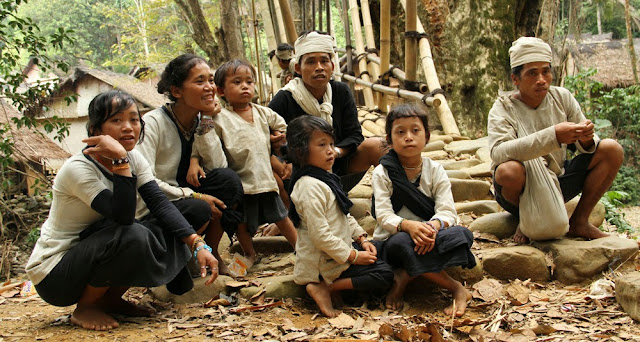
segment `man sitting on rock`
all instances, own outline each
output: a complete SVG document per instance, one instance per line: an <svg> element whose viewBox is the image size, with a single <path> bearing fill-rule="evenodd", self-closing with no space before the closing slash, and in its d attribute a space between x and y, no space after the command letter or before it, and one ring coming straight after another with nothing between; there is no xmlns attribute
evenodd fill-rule
<svg viewBox="0 0 640 342"><path fill-rule="evenodd" d="M517 217L527 208L519 208L527 177L524 162L541 157L554 182L561 192L565 202L582 192L582 196L569 220L568 235L594 239L608 236L588 221L589 215L601 197L612 183L623 161L623 149L616 141L609 139L600 140L594 133L594 124L584 116L577 101L566 88L551 86L553 77L551 68L552 52L550 46L541 39L530 37L521 37L513 43L510 49L511 78L517 90L499 96L489 113L488 126L496 200L503 208ZM558 238L567 233L567 228L548 228L545 224L546 217L540 217L537 227L525 227L526 237L520 224L513 238L516 243L525 243L530 240ZM567 148L576 149L581 153L567 161ZM555 191L550 184L549 191ZM545 229L556 229L550 232Z"/></svg>

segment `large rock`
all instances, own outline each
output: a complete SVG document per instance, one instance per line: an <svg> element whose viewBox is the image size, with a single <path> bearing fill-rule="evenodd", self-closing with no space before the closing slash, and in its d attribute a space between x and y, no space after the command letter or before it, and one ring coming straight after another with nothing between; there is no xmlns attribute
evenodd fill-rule
<svg viewBox="0 0 640 342"><path fill-rule="evenodd" d="M598 275L603 271L614 268L623 262L638 250L638 245L635 241L614 236L611 236L589 241L565 239L546 241L538 241L534 242L534 246L546 252L552 253L556 271L555 272L556 278L563 283L568 284L580 283L594 276Z"/></svg>
<svg viewBox="0 0 640 342"><path fill-rule="evenodd" d="M350 214L358 220L370 214L371 208L371 198L352 198L353 205L350 209Z"/></svg>
<svg viewBox="0 0 640 342"><path fill-rule="evenodd" d="M482 147L478 149L475 154L476 158L477 158L483 162L487 162L491 163L492 161L490 155L490 151L489 147Z"/></svg>
<svg viewBox="0 0 640 342"><path fill-rule="evenodd" d="M469 179L473 178L469 175L469 173L463 170L446 170L447 175L451 180L451 178L460 179Z"/></svg>
<svg viewBox="0 0 640 342"><path fill-rule="evenodd" d="M165 286L156 287L151 289L152 293L158 300L166 302L172 302L177 304L196 303L204 303L217 296L221 293L226 293L226 283L234 280L231 277L220 275L211 285L207 286L204 284L208 278L203 278L199 277L193 279L194 283L194 287L189 291L182 295L175 295L168 291Z"/></svg>
<svg viewBox="0 0 640 342"><path fill-rule="evenodd" d="M366 120L362 122L362 127L373 133L377 136L385 136L385 133L384 128L381 127L374 122L369 120Z"/></svg>
<svg viewBox="0 0 640 342"><path fill-rule="evenodd" d="M480 200L485 199L489 195L490 187L490 183L486 181L475 180L457 179L450 179L451 184L452 188L453 197L455 202Z"/></svg>
<svg viewBox="0 0 640 342"><path fill-rule="evenodd" d="M486 147L488 143L488 137L484 137L479 139L473 140L464 140L454 141L450 143L445 146L445 151L449 152L454 155L457 156L464 153L470 154L474 154L479 148Z"/></svg>
<svg viewBox="0 0 640 342"><path fill-rule="evenodd" d="M595 227L599 227L603 222L605 218L605 208L602 203L598 202L591 213L589 217L589 222L595 226ZM571 216L577 205L580 199L580 196L578 196L566 203L565 204L569 218Z"/></svg>
<svg viewBox="0 0 640 342"><path fill-rule="evenodd" d="M280 253L278 254L273 254L266 256L261 259L249 269L249 273L258 273L270 271L277 271L285 269L289 267L293 267L295 263L295 257L294 253Z"/></svg>
<svg viewBox="0 0 640 342"><path fill-rule="evenodd" d="M428 152L432 151L443 150L446 144L445 143L445 142L438 140L439 141L434 141L430 142L423 148L422 152Z"/></svg>
<svg viewBox="0 0 640 342"><path fill-rule="evenodd" d="M615 282L616 296L616 300L622 307L629 316L637 321L640 321L640 272L634 272L618 277Z"/></svg>
<svg viewBox="0 0 640 342"><path fill-rule="evenodd" d="M348 196L351 198L365 198L369 199L372 197L373 193L371 186L363 184L362 185L362 181L349 191Z"/></svg>
<svg viewBox="0 0 640 342"><path fill-rule="evenodd" d="M438 141L442 141L446 144L448 144L452 142L454 138L448 135L431 134L430 139L429 141L432 142Z"/></svg>
<svg viewBox="0 0 640 342"><path fill-rule="evenodd" d="M491 177L491 163L482 163L466 169L463 170L467 172L473 177Z"/></svg>
<svg viewBox="0 0 640 342"><path fill-rule="evenodd" d="M253 237L253 245L256 253L265 254L282 253L286 253L293 252L293 247L289 243L284 236L267 236L263 237ZM230 253L242 253L242 249L239 243L237 241L230 247Z"/></svg>
<svg viewBox="0 0 640 342"><path fill-rule="evenodd" d="M475 255L476 265L474 268L469 269L458 266L445 269L446 272L453 278L461 282L462 283L473 284L483 279L484 275L482 264L480 260Z"/></svg>
<svg viewBox="0 0 640 342"><path fill-rule="evenodd" d="M529 246L517 246L513 247L507 247L488 249L482 251L482 257L483 269L493 277L498 279L509 280L518 279L525 280L530 278L534 281L548 281L550 276L544 253L537 249Z"/></svg>
<svg viewBox="0 0 640 342"><path fill-rule="evenodd" d="M515 232L517 228L518 222L517 218L508 212L501 212L486 215L477 219L469 225L469 230L482 233L488 233L494 235L499 238L502 239L512 236Z"/></svg>
<svg viewBox="0 0 640 342"><path fill-rule="evenodd" d="M436 151L422 152L421 156L423 157L427 157L433 160L445 160L449 158L449 154L446 152L442 150L438 150Z"/></svg>
<svg viewBox="0 0 640 342"><path fill-rule="evenodd" d="M368 236L373 236L377 223L376 219L373 216L369 215L358 220L358 224L370 235Z"/></svg>
<svg viewBox="0 0 640 342"><path fill-rule="evenodd" d="M463 202L455 203L455 208L458 213L471 212L477 215L481 215L485 214L496 213L500 211L501 209L500 205L494 200L478 200L480 201Z"/></svg>
<svg viewBox="0 0 640 342"><path fill-rule="evenodd" d="M443 161L439 162L443 167L446 170L461 170L469 168L478 165L482 163L480 160L474 158L472 159L467 159L456 161Z"/></svg>
<svg viewBox="0 0 640 342"><path fill-rule="evenodd" d="M276 298L300 298L306 296L306 288L297 284L293 281L294 276L292 275L276 276L261 278L259 280L262 285L266 287L265 297ZM252 286L240 289L240 295L244 297L248 298L256 294L262 287Z"/></svg>

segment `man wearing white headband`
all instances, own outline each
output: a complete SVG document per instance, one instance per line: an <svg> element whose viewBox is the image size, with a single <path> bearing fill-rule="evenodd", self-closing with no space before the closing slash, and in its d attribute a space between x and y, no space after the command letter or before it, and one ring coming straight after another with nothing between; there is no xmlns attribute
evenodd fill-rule
<svg viewBox="0 0 640 342"><path fill-rule="evenodd" d="M552 53L550 46L539 38L521 37L513 43L510 49L511 78L517 90L499 96L490 111L488 121L489 145L493 164L496 199L503 208L522 220L525 207L519 208L525 188L525 184L530 178L529 170L522 162L542 158L542 170L547 169L550 176L542 175L552 180L548 186L536 187L560 192L565 202L582 192L582 196L566 226L558 228L548 228L545 222L550 218L540 217L536 227L519 225L513 239L518 243L525 243L529 240L542 240L562 237L566 234L592 239L608 236L588 221L589 215L601 197L612 183L623 161L623 149L616 141L609 139L600 140L594 133L594 124L584 116L577 101L567 89L550 85L553 78L551 67ZM572 159L567 161L567 148L580 153ZM565 210L563 206L557 210ZM535 184L529 184L530 189Z"/></svg>
<svg viewBox="0 0 640 342"><path fill-rule="evenodd" d="M371 165L377 165L380 157L386 152L382 147L382 140L374 138L364 139L357 115L357 111L353 95L346 84L330 80L333 74L335 55L334 49L335 41L332 36L313 31L301 34L294 44L295 52L295 71L302 76L292 80L274 96L269 106L288 122L301 115L313 115L323 118L333 126L335 138L335 154L336 160L333 167L333 172L342 177L343 186L347 191L356 185Z"/></svg>

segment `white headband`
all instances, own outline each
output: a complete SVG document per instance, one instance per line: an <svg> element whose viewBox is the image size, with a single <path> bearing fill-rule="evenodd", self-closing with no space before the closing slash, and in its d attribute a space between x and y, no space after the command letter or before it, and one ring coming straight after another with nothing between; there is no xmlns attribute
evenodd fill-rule
<svg viewBox="0 0 640 342"><path fill-rule="evenodd" d="M521 37L513 42L512 46L509 50L510 60L510 64L512 69L518 66L533 62L545 62L552 63L552 51L550 46L546 42L541 39L533 37Z"/></svg>

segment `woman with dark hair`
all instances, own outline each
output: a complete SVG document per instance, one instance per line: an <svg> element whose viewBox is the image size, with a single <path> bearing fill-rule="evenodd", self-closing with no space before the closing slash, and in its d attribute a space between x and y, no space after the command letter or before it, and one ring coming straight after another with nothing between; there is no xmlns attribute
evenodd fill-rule
<svg viewBox="0 0 640 342"><path fill-rule="evenodd" d="M216 88L213 81L213 73L204 59L193 54L183 54L172 60L166 67L158 84L158 92L167 96L171 102L144 115L146 136L138 149L150 164L152 172L161 189L178 208L189 222L196 220L204 213L193 210L184 199L193 198L204 201L209 205L210 213L203 214L214 215L206 227L198 228L198 233L206 233L205 241L213 247L213 253L220 263L220 274L230 274L218 253L217 247L224 231L231 236L236 231L243 214L235 210L242 199L243 193L241 181L234 171L228 168L216 168L208 171L199 181L199 186L190 184L187 179L195 133L202 116L215 116L221 109L215 98ZM144 217L148 212L140 207L136 217Z"/></svg>
<svg viewBox="0 0 640 342"><path fill-rule="evenodd" d="M217 276L217 261L210 252L211 248L207 246L191 225L160 191L147 162L134 148L142 134L143 126L135 101L131 96L120 91L110 91L94 97L89 106L88 138L82 141L88 145L83 151L67 160L56 177L53 188L53 200L49 216L41 228L41 235L25 268L41 298L52 305L61 306L77 304L70 321L86 329L106 330L118 327L118 322L109 314L114 313L136 316L150 315L150 309L125 301L122 297L129 287L152 287L166 284L169 291L176 294L182 294L192 289L193 283L186 265L191 255L195 255L201 267L201 276L206 276L206 267L210 267L212 274L206 284L212 283ZM137 194L151 213L144 222L134 220ZM194 210L207 211L207 205L203 202L191 199ZM199 225L206 225L209 218L205 218Z"/></svg>

